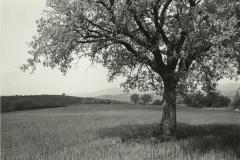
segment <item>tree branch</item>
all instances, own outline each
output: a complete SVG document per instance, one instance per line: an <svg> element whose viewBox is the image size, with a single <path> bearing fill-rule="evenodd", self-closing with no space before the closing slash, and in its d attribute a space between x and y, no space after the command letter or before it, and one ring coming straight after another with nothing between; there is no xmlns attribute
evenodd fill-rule
<svg viewBox="0 0 240 160"><path fill-rule="evenodd" d="M114 40L114 42L115 42L122 45L130 52L137 58L140 58L141 62L142 62L150 66L152 64L151 60L147 57L141 57L141 55L139 55L139 53L128 43L122 40Z"/></svg>
<svg viewBox="0 0 240 160"><path fill-rule="evenodd" d="M205 45L201 47L200 46L197 50L196 48L194 53L193 51L190 55L190 52L186 58L181 58L180 61L179 66L179 70L182 72L188 71L190 66L191 66L192 62L198 58L202 56L202 54L210 50L212 46L212 44L210 43Z"/></svg>
<svg viewBox="0 0 240 160"><path fill-rule="evenodd" d="M165 22L165 14L170 4L171 4L172 0L168 0L163 6L163 9L161 10L160 17L160 25L163 26Z"/></svg>
<svg viewBox="0 0 240 160"><path fill-rule="evenodd" d="M83 20L85 20L92 25L103 31L113 34L113 32L112 31L105 28L96 23L95 23L92 21L86 18Z"/></svg>
<svg viewBox="0 0 240 160"><path fill-rule="evenodd" d="M144 27L141 21L136 14L137 13L133 13L134 19L139 28L139 29L148 40L151 38L150 34Z"/></svg>
<svg viewBox="0 0 240 160"><path fill-rule="evenodd" d="M187 32L183 31L182 30L180 37L176 46L176 52L178 55L185 41L187 34Z"/></svg>
<svg viewBox="0 0 240 160"><path fill-rule="evenodd" d="M156 4L153 8L154 18L154 22L156 29L157 32L161 35L162 39L166 45L167 46L169 46L170 42L163 29L161 23L160 25L158 18L159 20L159 6L157 5Z"/></svg>
<svg viewBox="0 0 240 160"><path fill-rule="evenodd" d="M196 0L189 0L190 7L195 7L196 5Z"/></svg>

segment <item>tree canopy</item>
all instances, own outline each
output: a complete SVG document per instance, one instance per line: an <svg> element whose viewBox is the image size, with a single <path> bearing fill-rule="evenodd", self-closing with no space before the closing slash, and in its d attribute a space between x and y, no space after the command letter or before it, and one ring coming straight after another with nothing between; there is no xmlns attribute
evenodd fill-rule
<svg viewBox="0 0 240 160"><path fill-rule="evenodd" d="M184 82L184 84L203 84L203 88L208 88L223 77L236 77L239 66L240 34L239 30L240 10L240 5L238 0L178 0L143 0L141 1L131 0L47 0L47 7L41 19L37 21L38 34L34 37L30 45L32 49L29 53L32 57L28 59L28 63L22 66L23 71L31 66L34 71L37 63L41 63L45 66L54 67L58 67L65 74L73 63L83 57L89 57L92 61L103 64L109 71L108 77L111 81L117 76L122 75L126 77L126 82L122 84L122 87L132 89L137 88L141 90L154 90L159 91L162 87L162 81L163 75L169 72L176 72L175 76Z"/></svg>

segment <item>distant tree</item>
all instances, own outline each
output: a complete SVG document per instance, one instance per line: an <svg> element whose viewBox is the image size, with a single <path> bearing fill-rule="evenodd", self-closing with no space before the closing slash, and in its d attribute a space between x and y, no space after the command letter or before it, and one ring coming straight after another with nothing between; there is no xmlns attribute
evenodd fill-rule
<svg viewBox="0 0 240 160"><path fill-rule="evenodd" d="M228 106L231 101L229 98L222 95L218 92L217 91L213 92L210 92L206 94L201 93L203 92L197 91L196 92L190 93L183 96L183 101L187 106L192 107L198 108L207 107L213 107L215 108L224 107Z"/></svg>
<svg viewBox="0 0 240 160"><path fill-rule="evenodd" d="M215 92L211 92L207 93L206 98L205 96L205 101L206 107L211 107L215 108L224 107L228 106L231 101L229 98L216 91Z"/></svg>
<svg viewBox="0 0 240 160"><path fill-rule="evenodd" d="M189 107L199 108L206 107L206 97L203 93L199 91L194 91L196 92L190 93L183 95L183 102Z"/></svg>
<svg viewBox="0 0 240 160"><path fill-rule="evenodd" d="M231 105L232 105L234 109L240 109L240 98L239 91L236 91L236 93Z"/></svg>
<svg viewBox="0 0 240 160"><path fill-rule="evenodd" d="M133 96L132 94L130 98L132 102L133 101L135 104L139 101L140 97L139 99L139 94L133 94Z"/></svg>
<svg viewBox="0 0 240 160"><path fill-rule="evenodd" d="M149 94L143 94L142 96L141 94L141 99L144 105L152 101L153 99L151 95Z"/></svg>
<svg viewBox="0 0 240 160"><path fill-rule="evenodd" d="M113 80L118 76L126 76L126 82L121 85L127 90L137 88L143 91L152 90L159 92L164 89L164 102L161 126L164 137L174 138L176 135L176 93L180 85L183 85L185 89L201 84L205 89L216 85L217 81L224 77L235 77L240 66L239 54L240 46L239 40L240 36L240 5L239 0L130 0L47 0L46 8L42 18L37 23L37 28L38 35L34 37L30 45L32 49L28 52L32 57L27 60L28 64L22 66L23 71L30 67L35 71L37 63L41 63L45 66L52 67L57 67L64 73L82 57L87 57L94 62L103 64L109 71L109 80Z"/></svg>

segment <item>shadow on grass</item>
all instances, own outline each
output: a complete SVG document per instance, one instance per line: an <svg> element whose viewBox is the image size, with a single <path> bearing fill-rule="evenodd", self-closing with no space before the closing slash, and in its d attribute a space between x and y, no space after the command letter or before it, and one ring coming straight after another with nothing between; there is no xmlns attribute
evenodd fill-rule
<svg viewBox="0 0 240 160"><path fill-rule="evenodd" d="M178 124L177 133L177 139L176 143L180 145L181 149L186 151L197 152L203 154L211 151L226 152L231 153L240 159L240 125L236 125L232 124L228 125L222 124L196 125L192 125L186 124L180 123L182 124ZM142 125L138 124L134 124L132 125L122 125L110 128L104 128L98 131L98 135L102 138L111 137L120 137L123 143L129 143L136 142L139 143L144 143L148 142L155 143L160 143L162 142L160 133L159 124L146 124ZM183 140L184 143L180 143L180 140Z"/></svg>

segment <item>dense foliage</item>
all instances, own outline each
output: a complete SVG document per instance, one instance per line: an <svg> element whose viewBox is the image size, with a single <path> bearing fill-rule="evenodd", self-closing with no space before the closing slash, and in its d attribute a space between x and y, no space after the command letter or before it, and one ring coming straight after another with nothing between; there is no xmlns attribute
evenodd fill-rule
<svg viewBox="0 0 240 160"><path fill-rule="evenodd" d="M224 107L228 106L231 101L229 98L224 96L217 92L213 92L205 94L199 91L196 92L187 94L183 96L183 101L187 106L192 107L198 108L209 107L217 108Z"/></svg>
<svg viewBox="0 0 240 160"><path fill-rule="evenodd" d="M155 99L157 100L154 100L152 104L155 105L162 105L163 102L159 99Z"/></svg>
<svg viewBox="0 0 240 160"><path fill-rule="evenodd" d="M34 37L29 46L33 49L28 53L33 57L28 59L28 64L22 66L23 71L31 66L35 71L37 63L41 63L45 66L54 67L58 67L62 72L66 73L69 68L82 57L89 57L92 61L103 64L109 71L109 80L113 80L117 76L123 75L127 78L126 82L121 85L126 89L154 90L159 93L161 90L166 73L174 73L174 76L186 85L195 86L199 83L204 84L202 89L207 89L212 85L216 85L216 82L224 76L231 77L235 76L239 67L239 49L240 4L238 0L232 0L228 1L222 0L184 0L180 1L172 0L145 0L141 1L127 0L70 0L47 0L47 9L45 10L41 19L37 21L38 35Z"/></svg>
<svg viewBox="0 0 240 160"><path fill-rule="evenodd" d="M153 99L153 97L149 94L145 94L141 95L141 100L144 105L152 101Z"/></svg>
<svg viewBox="0 0 240 160"><path fill-rule="evenodd" d="M133 96L132 94L130 98L131 100L132 101L136 104L140 99L139 94L133 94Z"/></svg>

